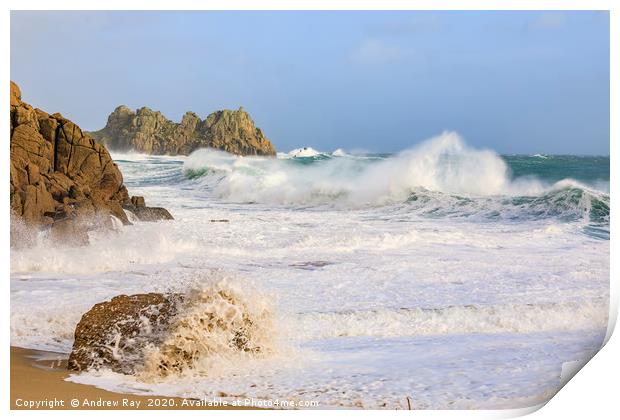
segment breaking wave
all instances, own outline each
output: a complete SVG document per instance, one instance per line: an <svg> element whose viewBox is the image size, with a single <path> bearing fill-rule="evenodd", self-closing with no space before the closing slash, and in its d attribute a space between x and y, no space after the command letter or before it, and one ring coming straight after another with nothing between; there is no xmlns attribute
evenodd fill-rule
<svg viewBox="0 0 620 420"><path fill-rule="evenodd" d="M205 287L190 290L179 304L179 312L172 321L170 328L159 343L146 345L144 349L144 364L138 375L143 379L155 379L171 375L185 374L190 371L201 375L212 375L229 365L242 362L249 358L263 358L276 353L275 341L276 331L274 324L274 315L268 299L255 291L248 295L247 290L228 281L220 281Z"/></svg>
<svg viewBox="0 0 620 420"><path fill-rule="evenodd" d="M607 323L609 313L608 300L597 299L578 302L527 304L509 304L488 306L476 305L453 306L442 308L406 308L297 314L294 320L300 339L307 340L362 336L389 337L453 334L488 333L525 333L541 331L560 331L580 329L595 329Z"/></svg>
<svg viewBox="0 0 620 420"><path fill-rule="evenodd" d="M480 150L468 146L457 133L448 132L394 155L356 156L343 153L323 154L309 148L296 150L278 159L234 156L223 152L206 149L195 151L184 161L183 172L190 181L226 200L234 202L302 206L325 205L353 208L407 203L411 210L427 216L480 217L494 219L524 219L555 217L565 221L580 220L597 224L609 224L609 193L569 178L554 182L545 181L533 176L513 177L511 169L504 159L491 150Z"/></svg>

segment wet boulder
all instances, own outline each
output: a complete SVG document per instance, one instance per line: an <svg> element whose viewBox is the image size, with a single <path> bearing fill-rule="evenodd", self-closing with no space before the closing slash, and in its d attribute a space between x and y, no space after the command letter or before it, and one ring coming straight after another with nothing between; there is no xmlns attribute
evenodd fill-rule
<svg viewBox="0 0 620 420"><path fill-rule="evenodd" d="M134 214L138 220L142 221L153 222L163 220L173 220L173 217L167 209L160 207L146 207L144 197L138 196L134 196L122 207L126 210Z"/></svg>
<svg viewBox="0 0 620 420"><path fill-rule="evenodd" d="M185 293L152 293L117 296L108 301L97 304L82 316L75 330L75 338L68 365L69 370L109 369L115 372L140 376L147 380L178 374L194 369L205 371L218 366L224 359L235 360L239 357L262 356L272 351L272 338L274 334L271 310L253 299L247 299L244 294L222 282L204 288L191 290Z"/></svg>
<svg viewBox="0 0 620 420"><path fill-rule="evenodd" d="M83 315L75 330L75 339L68 363L68 369L78 371L91 369L108 368L116 372L128 374L135 373L136 366L141 363L143 346L147 343L157 345L162 339L172 317L176 314L178 297L156 293L129 295L119 295L106 302L99 303Z"/></svg>

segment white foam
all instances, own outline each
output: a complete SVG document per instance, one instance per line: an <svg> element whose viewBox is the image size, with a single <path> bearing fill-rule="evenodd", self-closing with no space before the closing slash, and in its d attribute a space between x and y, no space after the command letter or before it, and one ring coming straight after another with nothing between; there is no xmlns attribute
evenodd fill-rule
<svg viewBox="0 0 620 420"><path fill-rule="evenodd" d="M123 152L111 150L110 153L111 157L116 161L142 162L165 161L172 161L183 160L187 157L184 155L156 155L132 151Z"/></svg>
<svg viewBox="0 0 620 420"><path fill-rule="evenodd" d="M604 300L597 301L571 302L560 304L513 304L490 306L455 306L438 309L413 308L409 309L352 311L300 314L294 317L295 330L300 335L295 338L303 340L312 340L345 337L370 336L375 337L398 337L446 334L501 333L527 333L543 331L567 331L583 329L595 329L607 323L609 311L608 302Z"/></svg>
<svg viewBox="0 0 620 420"><path fill-rule="evenodd" d="M145 264L161 264L174 260L177 255L189 253L196 248L196 244L186 238L173 238L165 222L154 223L138 222L133 226L123 227L120 222L116 225L117 231L105 232L93 232L89 233L90 245L83 247L74 247L56 243L52 247L46 238L40 237L36 246L22 249L12 249L11 254L11 272L15 274L39 272L48 273L79 274L104 273L109 271L130 270Z"/></svg>
<svg viewBox="0 0 620 420"><path fill-rule="evenodd" d="M290 157L313 157L321 155L322 153L316 150L311 147L303 147L301 148L295 149L291 151L287 154L289 158Z"/></svg>
<svg viewBox="0 0 620 420"><path fill-rule="evenodd" d="M588 332L577 333L477 335L451 335L385 340L359 338L353 339L330 340L322 344L322 358L317 358L315 353L306 351L303 355L286 359L264 360L252 365L244 364L241 370L226 376L190 376L154 383L141 382L132 377L105 372L93 372L68 378L73 382L96 385L119 392L132 392L145 395L166 395L190 397L209 400L219 396L226 401L237 400L252 405L252 399L259 401L280 399L298 402L316 401L324 408L407 409L410 403L414 409L513 409L547 401L559 390L560 361L574 357L589 359L601 343L602 335ZM538 371L538 376L528 376L528 371Z"/></svg>

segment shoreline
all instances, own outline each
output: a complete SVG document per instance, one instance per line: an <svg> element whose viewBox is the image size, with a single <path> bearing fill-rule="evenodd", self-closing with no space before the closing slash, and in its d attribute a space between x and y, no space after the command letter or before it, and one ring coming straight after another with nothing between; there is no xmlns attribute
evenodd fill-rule
<svg viewBox="0 0 620 420"><path fill-rule="evenodd" d="M91 385L84 385L64 380L71 374L66 368L67 358L66 354L36 350L10 346L10 410L17 410L131 410L170 410L259 409L255 407L224 405L196 405L200 400L160 396L145 396L107 391Z"/></svg>

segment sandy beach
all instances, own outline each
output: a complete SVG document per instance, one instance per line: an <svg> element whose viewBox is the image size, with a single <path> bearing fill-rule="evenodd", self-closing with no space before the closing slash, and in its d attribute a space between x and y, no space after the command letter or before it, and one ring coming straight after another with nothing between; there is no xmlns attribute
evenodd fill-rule
<svg viewBox="0 0 620 420"><path fill-rule="evenodd" d="M201 404L199 400L151 396L147 397L143 396L110 392L92 386L73 383L64 380L70 375L66 369L67 355L59 353L44 352L16 347L11 347L10 359L11 369L10 373L11 387L11 410L30 409L39 409L43 410L52 409L60 410L67 409L113 409L117 410L206 409L246 409L251 407L218 406Z"/></svg>

